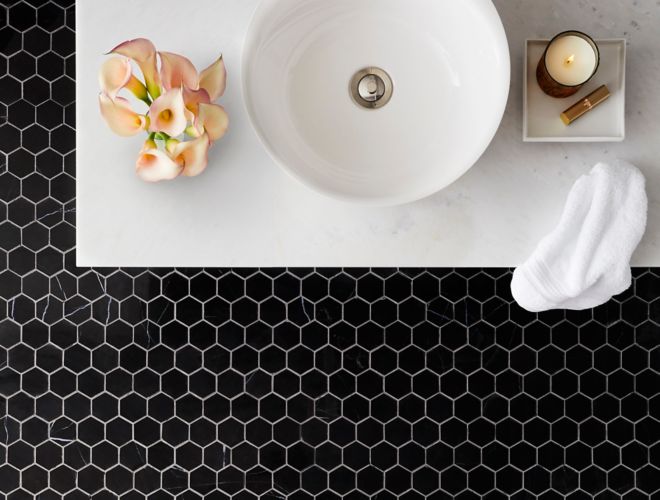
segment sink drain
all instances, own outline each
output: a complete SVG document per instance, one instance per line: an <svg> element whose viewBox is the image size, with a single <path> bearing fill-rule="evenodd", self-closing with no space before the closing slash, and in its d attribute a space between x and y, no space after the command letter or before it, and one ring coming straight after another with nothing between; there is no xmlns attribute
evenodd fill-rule
<svg viewBox="0 0 660 500"><path fill-rule="evenodd" d="M356 104L367 109L378 109L383 107L391 100L393 93L393 84L392 80L388 74L380 68L373 67L369 67L357 72L351 80L350 87L351 96Z"/></svg>

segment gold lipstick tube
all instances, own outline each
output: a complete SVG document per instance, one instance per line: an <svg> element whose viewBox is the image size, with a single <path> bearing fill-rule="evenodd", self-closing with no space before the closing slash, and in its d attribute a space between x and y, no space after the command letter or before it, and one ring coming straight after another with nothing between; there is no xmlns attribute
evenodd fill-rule
<svg viewBox="0 0 660 500"><path fill-rule="evenodd" d="M561 113L561 119L567 126L609 98L611 94L606 85L603 85L571 107Z"/></svg>

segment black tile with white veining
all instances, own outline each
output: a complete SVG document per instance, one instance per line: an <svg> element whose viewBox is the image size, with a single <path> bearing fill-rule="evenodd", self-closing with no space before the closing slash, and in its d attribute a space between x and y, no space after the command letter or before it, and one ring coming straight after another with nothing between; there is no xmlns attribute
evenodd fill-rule
<svg viewBox="0 0 660 500"><path fill-rule="evenodd" d="M73 0L30 0L0 4L0 493L9 498L288 498L292 499L495 498L649 498L660 489L660 376L660 270L637 270L632 290L591 312L528 314L511 302L509 270L202 270L80 269L75 267L74 12Z"/></svg>

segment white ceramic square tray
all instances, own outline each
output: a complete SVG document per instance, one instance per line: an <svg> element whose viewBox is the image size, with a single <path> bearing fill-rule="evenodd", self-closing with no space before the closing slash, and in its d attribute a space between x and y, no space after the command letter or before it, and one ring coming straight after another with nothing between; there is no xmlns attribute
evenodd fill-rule
<svg viewBox="0 0 660 500"><path fill-rule="evenodd" d="M575 95L568 98L559 99L548 96L540 89L536 79L536 69L549 40L527 40L525 54L523 95L523 141L528 142L619 142L625 140L625 83L626 61L626 39L602 39L597 41L601 54L601 64L595 76ZM612 95L608 100L579 119L569 126L564 125L560 117L561 112L588 95L603 84L607 85Z"/></svg>

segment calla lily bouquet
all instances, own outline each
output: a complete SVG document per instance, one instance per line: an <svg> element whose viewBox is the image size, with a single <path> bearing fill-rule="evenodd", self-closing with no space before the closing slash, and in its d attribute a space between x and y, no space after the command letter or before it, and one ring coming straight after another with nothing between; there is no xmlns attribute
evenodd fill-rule
<svg viewBox="0 0 660 500"><path fill-rule="evenodd" d="M201 174L208 164L208 153L210 146L227 132L229 120L224 107L212 103L224 94L226 86L226 71L222 55L200 74L190 60L180 55L167 52L157 52L153 43L146 39L135 39L123 43L108 52L116 57L109 58L102 66L99 76L101 91L99 98L101 114L112 131L121 136L128 137L143 133L149 134L136 163L137 174L143 181L154 182L173 179L181 175L191 177ZM149 108L145 113L135 112L129 100L118 95L125 88ZM132 62L140 68L144 81L140 80L134 73Z"/></svg>

